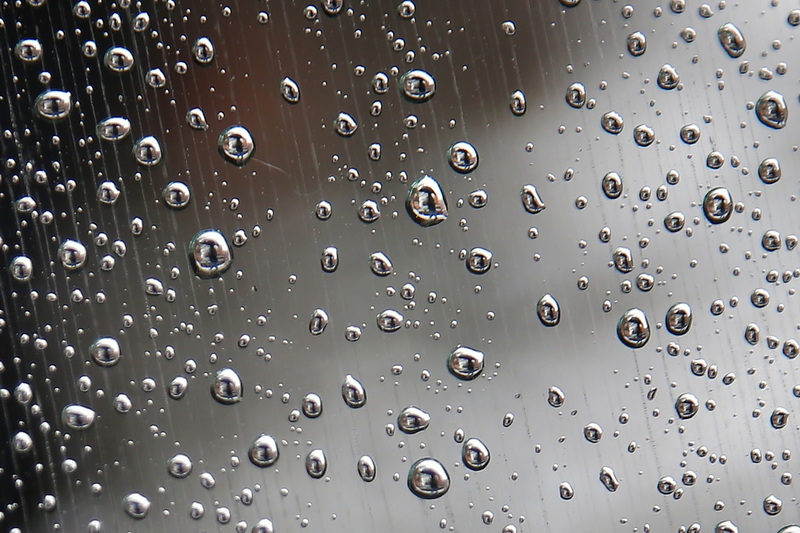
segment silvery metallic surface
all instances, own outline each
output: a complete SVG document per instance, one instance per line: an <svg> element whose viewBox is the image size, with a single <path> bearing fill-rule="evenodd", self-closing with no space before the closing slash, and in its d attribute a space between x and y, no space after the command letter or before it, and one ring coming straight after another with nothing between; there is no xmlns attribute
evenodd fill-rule
<svg viewBox="0 0 800 533"><path fill-rule="evenodd" d="M707 531L797 532L796 487L800 394L798 210L798 7L789 1L687 2L682 0L372 1L273 2L21 0L0 5L3 33L0 200L0 402L4 449L0 453L0 530L18 532L311 531Z"/></svg>

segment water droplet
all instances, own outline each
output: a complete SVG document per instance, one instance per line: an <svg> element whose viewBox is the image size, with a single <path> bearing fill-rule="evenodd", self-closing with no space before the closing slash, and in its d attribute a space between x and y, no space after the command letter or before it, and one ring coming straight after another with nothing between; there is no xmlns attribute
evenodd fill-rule
<svg viewBox="0 0 800 533"><path fill-rule="evenodd" d="M467 142L462 141L454 143L450 148L449 153L449 162L451 167L456 171L460 173L468 173L472 171L477 167L479 162L478 153L474 146Z"/></svg>
<svg viewBox="0 0 800 533"><path fill-rule="evenodd" d="M745 52L746 46L746 41L742 33L737 26L729 22L722 25L718 31L718 35L720 43L731 58L739 58Z"/></svg>
<svg viewBox="0 0 800 533"><path fill-rule="evenodd" d="M90 428L94 423L96 418L96 414L94 410L88 407L76 404L69 404L64 407L62 411L62 421L67 427L73 430L85 430Z"/></svg>
<svg viewBox="0 0 800 533"><path fill-rule="evenodd" d="M596 423L589 423L584 427L583 432L585 439L589 442L594 444L598 443L602 439L603 431L600 425Z"/></svg>
<svg viewBox="0 0 800 533"><path fill-rule="evenodd" d="M779 161L775 158L767 158L762 160L758 167L758 175L762 182L766 184L774 184L780 180L782 173Z"/></svg>
<svg viewBox="0 0 800 533"><path fill-rule="evenodd" d="M262 434L255 439L249 450L248 455L251 462L256 466L263 468L269 467L276 463L280 454L278 445L275 439L271 435Z"/></svg>
<svg viewBox="0 0 800 533"><path fill-rule="evenodd" d="M375 252L370 255L370 266L373 273L379 276L387 276L393 274L393 265L390 259L382 252Z"/></svg>
<svg viewBox="0 0 800 533"><path fill-rule="evenodd" d="M436 87L434 78L428 73L422 70L411 70L403 75L400 79L400 86L403 93L408 99L417 102L423 102L428 100L434 95Z"/></svg>
<svg viewBox="0 0 800 533"><path fill-rule="evenodd" d="M706 218L713 224L720 224L726 222L731 216L733 209L733 201L731 196L729 190L723 187L717 187L712 189L705 195L703 203L703 208Z"/></svg>
<svg viewBox="0 0 800 533"><path fill-rule="evenodd" d="M266 518L262 518L252 527L251 533L274 533L274 528L273 524L271 520Z"/></svg>
<svg viewBox="0 0 800 533"><path fill-rule="evenodd" d="M322 268L325 272L333 272L337 269L339 260L338 255L338 249L333 246L329 246L324 249L321 256L320 260Z"/></svg>
<svg viewBox="0 0 800 533"><path fill-rule="evenodd" d="M352 408L360 408L364 406L367 398L365 389L361 382L351 375L347 373L342 388L342 396L346 404L347 405Z"/></svg>
<svg viewBox="0 0 800 533"><path fill-rule="evenodd" d="M509 101L509 106L511 110L514 115L520 116L526 113L527 107L527 103L525 95L522 91L518 90L511 94Z"/></svg>
<svg viewBox="0 0 800 533"><path fill-rule="evenodd" d="M318 418L321 414L323 409L321 397L314 393L307 393L303 399L302 406L302 410L304 415L309 418Z"/></svg>
<svg viewBox="0 0 800 533"><path fill-rule="evenodd" d="M564 500L571 500L574 496L574 490L569 482L562 482L559 486L559 493L560 497Z"/></svg>
<svg viewBox="0 0 800 533"><path fill-rule="evenodd" d="M185 119L187 124L193 129L203 131L208 129L208 124L204 112L201 108L191 108L186 114Z"/></svg>
<svg viewBox="0 0 800 533"><path fill-rule="evenodd" d="M523 187L521 193L522 204L527 212L534 214L538 213L545 209L546 207L535 186L528 184Z"/></svg>
<svg viewBox="0 0 800 533"><path fill-rule="evenodd" d="M609 172L603 177L601 185L604 193L609 199L615 199L621 196L623 189L623 184L622 179L617 172L612 171Z"/></svg>
<svg viewBox="0 0 800 533"><path fill-rule="evenodd" d="M42 93L37 97L34 103L34 107L40 117L49 120L59 120L65 118L70 114L72 107L72 95L68 92L56 90L50 90Z"/></svg>
<svg viewBox="0 0 800 533"><path fill-rule="evenodd" d="M104 57L104 63L108 69L114 72L121 73L129 71L133 67L134 61L134 56L129 50L123 47L111 47L106 53Z"/></svg>
<svg viewBox="0 0 800 533"><path fill-rule="evenodd" d="M417 496L424 499L434 499L442 496L450 489L450 480L449 475L445 468L440 462L435 459L429 458L423 458L414 462L410 468L407 481L407 484L410 491Z"/></svg>
<svg viewBox="0 0 800 533"><path fill-rule="evenodd" d="M546 294L537 302L537 314L539 319L544 326L551 327L558 325L560 321L561 313L559 305L555 298L551 294Z"/></svg>
<svg viewBox="0 0 800 533"><path fill-rule="evenodd" d="M402 410L398 416L397 421L398 428L405 433L410 434L415 434L428 428L431 420L430 414L414 406L408 406Z"/></svg>
<svg viewBox="0 0 800 533"><path fill-rule="evenodd" d="M220 134L218 141L218 149L223 158L237 166L241 166L245 165L254 153L255 147L253 139L250 133L245 127L237 125L229 127Z"/></svg>
<svg viewBox="0 0 800 533"><path fill-rule="evenodd" d="M176 478L184 478L190 475L193 467L191 459L187 456L183 454L177 454L168 460L167 466L167 470L169 474Z"/></svg>
<svg viewBox="0 0 800 533"><path fill-rule="evenodd" d="M280 86L280 90L281 94L285 100L291 104L295 104L299 102L300 98L300 89L297 83L289 77L286 77L281 80Z"/></svg>
<svg viewBox="0 0 800 533"><path fill-rule="evenodd" d="M128 119L121 117L108 117L97 124L97 135L103 140L111 142L119 141L126 138L129 134L131 130L131 125Z"/></svg>
<svg viewBox="0 0 800 533"><path fill-rule="evenodd" d="M555 386L548 387L548 396L547 398L548 404L555 408L559 408L563 406L565 399L565 394L560 388Z"/></svg>
<svg viewBox="0 0 800 533"><path fill-rule="evenodd" d="M484 365L484 353L465 346L461 346L454 349L450 354L448 358L448 370L456 377L465 380L472 380L480 376L483 371Z"/></svg>
<svg viewBox="0 0 800 533"><path fill-rule="evenodd" d="M613 253L613 261L616 269L622 273L628 273L632 271L634 267L633 257L630 249L625 247L617 247Z"/></svg>
<svg viewBox="0 0 800 533"><path fill-rule="evenodd" d="M615 492L619 487L619 482L614 471L611 467L605 466L600 469L599 479L602 483L609 492Z"/></svg>
<svg viewBox="0 0 800 533"><path fill-rule="evenodd" d="M36 39L24 39L15 44L15 53L18 58L23 61L29 63L35 62L41 60L42 50L42 44Z"/></svg>
<svg viewBox="0 0 800 533"><path fill-rule="evenodd" d="M181 399L185 394L188 388L188 381L185 377L181 376L176 376L169 384L167 390L168 394L172 399L177 400Z"/></svg>
<svg viewBox="0 0 800 533"><path fill-rule="evenodd" d="M25 454L29 452L33 449L34 445L33 440L29 433L22 431L18 431L12 439L12 446L15 452L21 454Z"/></svg>
<svg viewBox="0 0 800 533"><path fill-rule="evenodd" d="M739 529L732 521L727 520L721 522L716 525L715 529L715 533L739 533Z"/></svg>
<svg viewBox="0 0 800 533"><path fill-rule="evenodd" d="M311 317L309 324L309 330L312 335L319 335L323 333L329 322L329 318L327 312L319 308L314 310Z"/></svg>
<svg viewBox="0 0 800 533"><path fill-rule="evenodd" d="M657 486L657 490L662 494L666 495L674 493L677 486L677 482L672 477L668 476L664 476L658 481Z"/></svg>
<svg viewBox="0 0 800 533"><path fill-rule="evenodd" d="M565 98L567 103L572 107L577 109L583 107L586 102L586 89L583 83L577 82L573 82L567 89Z"/></svg>
<svg viewBox="0 0 800 533"><path fill-rule="evenodd" d="M462 447L462 460L464 465L471 470L476 471L483 470L489 463L491 458L489 449L480 439L474 438L470 438L465 441Z"/></svg>
<svg viewBox="0 0 800 533"><path fill-rule="evenodd" d="M169 182L163 190L163 197L166 205L171 208L176 209L182 209L189 205L191 196L189 187L184 182Z"/></svg>
<svg viewBox="0 0 800 533"><path fill-rule="evenodd" d="M667 214L664 219L664 225L667 230L673 233L680 231L684 228L685 222L685 215L678 211Z"/></svg>
<svg viewBox="0 0 800 533"><path fill-rule="evenodd" d="M700 403L696 396L690 393L682 393L677 399L675 403L675 409L680 419L689 419L695 416L698 412Z"/></svg>
<svg viewBox="0 0 800 533"><path fill-rule="evenodd" d="M655 140L655 131L649 126L645 124L639 124L634 128L633 137L637 145L644 147L651 145Z"/></svg>
<svg viewBox="0 0 800 533"><path fill-rule="evenodd" d="M637 308L631 308L624 313L620 319L617 326L617 335L621 342L627 346L634 349L643 347L648 341L650 337L650 328L645 313L641 310Z"/></svg>
<svg viewBox="0 0 800 533"><path fill-rule="evenodd" d="M108 367L116 365L121 360L121 350L118 342L114 338L108 337L100 338L93 342L90 347L91 357L99 366Z"/></svg>
<svg viewBox="0 0 800 533"><path fill-rule="evenodd" d="M313 449L308 454L305 461L306 470L310 477L317 479L323 477L327 469L327 459L322 449Z"/></svg>
<svg viewBox="0 0 800 533"><path fill-rule="evenodd" d="M781 407L777 407L773 412L770 417L770 422L773 428L778 429L782 429L787 425L789 416L790 414L788 410Z"/></svg>
<svg viewBox="0 0 800 533"><path fill-rule="evenodd" d="M642 32L637 31L630 34L627 39L627 48L629 52L632 56L636 57L640 56L645 53L647 47L646 38Z"/></svg>
<svg viewBox="0 0 800 533"><path fill-rule="evenodd" d="M138 519L142 519L146 517L151 505L150 499L139 493L131 493L126 495L123 501L123 508L126 513L133 518Z"/></svg>
<svg viewBox="0 0 800 533"><path fill-rule="evenodd" d="M30 258L26 256L18 256L13 258L9 266L9 270L15 281L22 282L27 282L31 280L33 275L33 264Z"/></svg>
<svg viewBox="0 0 800 533"><path fill-rule="evenodd" d="M616 135L621 133L624 128L624 121L621 115L615 111L609 111L602 116L601 121L601 127L607 132Z"/></svg>
<svg viewBox="0 0 800 533"><path fill-rule="evenodd" d="M764 93L758 100L755 108L758 119L766 126L776 129L780 129L786 126L788 118L788 107L784 98L780 93L771 90Z"/></svg>
<svg viewBox="0 0 800 533"><path fill-rule="evenodd" d="M344 0L322 0L321 4L326 14L330 16L334 16L342 11L344 4Z"/></svg>
<svg viewBox="0 0 800 533"><path fill-rule="evenodd" d="M446 198L438 182L430 176L423 176L415 181L410 187L406 202L406 208L411 218L419 224L425 227L432 226L444 221L448 215L448 208Z"/></svg>
<svg viewBox="0 0 800 533"><path fill-rule="evenodd" d="M217 277L224 273L230 266L232 261L232 254L225 238L219 231L213 230L204 230L194 236L189 245L190 253L190 257L195 273L202 278L210 278Z"/></svg>
<svg viewBox="0 0 800 533"><path fill-rule="evenodd" d="M68 239L63 242L59 248L59 257L64 268L69 271L75 271L81 269L85 264L87 257L87 251L85 246L81 243L74 240Z"/></svg>
<svg viewBox="0 0 800 533"><path fill-rule="evenodd" d="M376 318L378 329L386 333L397 332L403 325L403 315L392 309L387 309L378 314Z"/></svg>
<svg viewBox="0 0 800 533"><path fill-rule="evenodd" d="M665 323L668 331L674 335L683 335L688 332L692 324L692 312L690 306L685 303L676 303L669 308L665 318Z"/></svg>
<svg viewBox="0 0 800 533"><path fill-rule="evenodd" d="M660 88L667 90L675 89L680 84L680 77L676 69L671 64L664 64L659 71L657 78L657 83Z"/></svg>
<svg viewBox="0 0 800 533"><path fill-rule="evenodd" d="M479 247L475 247L470 250L466 258L466 263L468 270L476 274L483 274L489 271L492 265L492 255L491 251Z"/></svg>
<svg viewBox="0 0 800 533"><path fill-rule="evenodd" d="M192 53L195 60L198 64L205 65L211 63L215 56L215 49L211 40L207 37L199 37L194 43L192 47Z"/></svg>
<svg viewBox="0 0 800 533"><path fill-rule="evenodd" d="M375 200L367 199L361 205L358 211L358 215L361 220L366 223L372 223L378 220L381 214L379 206Z"/></svg>
<svg viewBox="0 0 800 533"><path fill-rule="evenodd" d="M376 466L374 460L368 455L364 455L359 458L357 465L357 470L359 475L363 481L367 482L371 482L375 479L376 473Z"/></svg>
<svg viewBox="0 0 800 533"><path fill-rule="evenodd" d="M143 166L154 166L161 162L162 158L162 150L159 141L153 136L145 136L136 141L133 148L133 154L136 161Z"/></svg>
<svg viewBox="0 0 800 533"><path fill-rule="evenodd" d="M238 373L230 368L224 368L216 371L211 387L211 393L215 400L223 404L228 405L234 404L241 401L243 396L243 387L241 379Z"/></svg>
<svg viewBox="0 0 800 533"><path fill-rule="evenodd" d="M335 130L339 135L347 137L352 136L356 132L358 125L354 118L350 115L348 113L340 112L335 122Z"/></svg>
<svg viewBox="0 0 800 533"><path fill-rule="evenodd" d="M773 495L768 495L763 501L763 508L766 514L772 516L778 515L782 509L782 501L777 496Z"/></svg>

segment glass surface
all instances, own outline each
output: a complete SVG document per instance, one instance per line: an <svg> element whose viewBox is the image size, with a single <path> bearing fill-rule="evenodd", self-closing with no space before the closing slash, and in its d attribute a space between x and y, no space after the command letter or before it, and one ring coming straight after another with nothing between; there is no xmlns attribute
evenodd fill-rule
<svg viewBox="0 0 800 533"><path fill-rule="evenodd" d="M798 364L798 163L796 2L647 0L415 1L100 1L20 0L0 4L2 49L0 225L4 268L0 273L0 400L4 446L0 448L0 530L17 532L312 531L621 531L800 531L796 488L800 375Z"/></svg>

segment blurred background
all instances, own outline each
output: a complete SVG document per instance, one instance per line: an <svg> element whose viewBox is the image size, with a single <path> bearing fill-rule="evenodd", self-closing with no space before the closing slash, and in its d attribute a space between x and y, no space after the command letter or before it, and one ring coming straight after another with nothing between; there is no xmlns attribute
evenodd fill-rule
<svg viewBox="0 0 800 533"><path fill-rule="evenodd" d="M5 445L0 449L0 531L518 531L777 531L800 522L793 477L798 468L798 261L797 42L800 13L795 2L557 0L438 2L325 0L321 3L275 2L21 0L0 5L1 242L0 397ZM471 348L472 360L450 356L459 347Z"/></svg>

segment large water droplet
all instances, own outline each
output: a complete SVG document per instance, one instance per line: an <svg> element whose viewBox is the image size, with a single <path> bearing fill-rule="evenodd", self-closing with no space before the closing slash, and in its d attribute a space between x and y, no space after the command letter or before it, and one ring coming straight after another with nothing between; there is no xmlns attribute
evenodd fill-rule
<svg viewBox="0 0 800 533"><path fill-rule="evenodd" d="M715 528L714 533L739 533L739 528L732 522L728 520L717 523Z"/></svg>
<svg viewBox="0 0 800 533"><path fill-rule="evenodd" d="M478 153L472 144L462 141L454 143L450 148L449 153L449 162L451 167L459 173L468 173L472 171L478 166L479 160Z"/></svg>
<svg viewBox="0 0 800 533"><path fill-rule="evenodd" d="M109 70L120 73L127 72L133 67L134 61L134 56L129 50L123 47L111 47L106 53L104 57L104 63Z"/></svg>
<svg viewBox="0 0 800 533"><path fill-rule="evenodd" d="M628 273L632 271L634 267L634 263L632 253L630 249L625 247L617 247L613 253L613 261L617 270L622 273Z"/></svg>
<svg viewBox="0 0 800 533"><path fill-rule="evenodd" d="M424 430L429 426L431 419L430 414L415 406L408 406L402 410L398 416L397 421L398 428L405 433L410 434L414 434Z"/></svg>
<svg viewBox="0 0 800 533"><path fill-rule="evenodd" d="M660 88L667 90L675 89L679 85L680 77L676 69L671 64L666 64L661 67L657 77L657 82Z"/></svg>
<svg viewBox="0 0 800 533"><path fill-rule="evenodd" d="M198 64L205 65L211 63L215 56L215 48L212 41L207 37L198 37L195 41L192 47L192 53L195 60Z"/></svg>
<svg viewBox="0 0 800 533"><path fill-rule="evenodd" d="M75 240L67 239L61 245L58 252L61 262L64 268L69 271L73 271L81 269L85 264L87 257L87 251L85 246L81 243Z"/></svg>
<svg viewBox="0 0 800 533"><path fill-rule="evenodd" d="M774 184L780 180L782 173L781 167L777 158L767 158L762 160L758 167L758 175L762 182L766 184Z"/></svg>
<svg viewBox="0 0 800 533"><path fill-rule="evenodd" d="M90 428L94 423L96 418L96 414L94 410L88 407L76 404L69 404L64 407L62 411L62 421L67 427L73 430L85 430Z"/></svg>
<svg viewBox="0 0 800 533"><path fill-rule="evenodd" d="M324 310L319 308L314 310L311 317L309 324L309 330L312 335L319 335L323 333L329 322L329 318L327 312Z"/></svg>
<svg viewBox="0 0 800 533"><path fill-rule="evenodd" d="M208 124L204 112L201 108L191 108L186 114L185 119L187 124L193 129L203 131L208 129Z"/></svg>
<svg viewBox="0 0 800 533"><path fill-rule="evenodd" d="M241 379L238 373L230 368L224 368L216 371L211 387L211 395L219 402L226 405L230 405L241 401L243 394L243 387Z"/></svg>
<svg viewBox="0 0 800 533"><path fill-rule="evenodd" d="M348 113L340 112L338 115L334 125L337 133L342 136L348 137L353 135L358 128L358 124L354 118Z"/></svg>
<svg viewBox="0 0 800 533"><path fill-rule="evenodd" d="M601 118L601 127L607 132L616 135L621 133L624 128L624 121L621 115L615 111L608 111Z"/></svg>
<svg viewBox="0 0 800 533"><path fill-rule="evenodd" d="M642 32L637 31L630 34L627 39L627 48L630 54L635 57L640 56L645 53L647 47L646 38Z"/></svg>
<svg viewBox="0 0 800 533"><path fill-rule="evenodd" d="M424 499L434 499L442 496L450 489L450 480L449 475L445 468L440 462L435 459L429 458L423 458L414 462L410 468L407 481L407 484L410 491L417 496Z"/></svg>
<svg viewBox="0 0 800 533"><path fill-rule="evenodd" d="M719 40L721 44L730 57L734 58L738 58L745 52L746 46L746 41L742 33L737 26L729 22L724 24L719 28L718 33Z"/></svg>
<svg viewBox="0 0 800 533"><path fill-rule="evenodd" d="M428 100L434 95L436 87L434 78L428 73L422 70L411 70L403 75L400 79L400 87L403 94L412 101L421 102Z"/></svg>
<svg viewBox="0 0 800 533"><path fill-rule="evenodd" d="M367 482L371 482L375 479L376 473L376 466L374 460L368 455L364 455L359 458L357 465L357 470L359 475L363 481Z"/></svg>
<svg viewBox="0 0 800 533"><path fill-rule="evenodd" d="M763 508L765 513L770 516L774 516L779 514L781 512L783 503L781 499L774 495L770 495L765 497L763 501Z"/></svg>
<svg viewBox="0 0 800 533"><path fill-rule="evenodd" d="M415 181L410 187L406 202L406 209L413 220L424 227L432 226L444 221L448 215L448 208L446 198L438 182L430 176L423 176Z"/></svg>
<svg viewBox="0 0 800 533"><path fill-rule="evenodd" d="M583 107L586 102L586 89L583 83L577 82L573 82L567 89L565 98L567 103L572 107L577 109Z"/></svg>
<svg viewBox="0 0 800 533"><path fill-rule="evenodd" d="M537 302L537 314L539 319L544 326L551 327L558 325L560 321L561 313L559 305L555 298L551 294L546 294Z"/></svg>
<svg viewBox="0 0 800 533"><path fill-rule="evenodd" d="M225 238L219 231L213 230L204 230L195 235L189 244L190 254L190 259L194 270L197 275L202 278L211 278L219 276L223 273L230 267L232 260L232 254Z"/></svg>
<svg viewBox="0 0 800 533"><path fill-rule="evenodd" d="M249 131L243 126L238 125L229 127L220 134L218 141L218 149L223 158L237 166L244 166L252 156L255 149L255 145L252 137Z"/></svg>
<svg viewBox="0 0 800 533"><path fill-rule="evenodd" d="M773 412L770 417L770 422L773 428L778 429L783 429L787 425L790 412L786 409L782 407L777 407Z"/></svg>
<svg viewBox="0 0 800 533"><path fill-rule="evenodd" d="M281 94L286 101L292 104L298 103L300 99L300 89L297 83L289 77L286 77L281 80L280 89Z"/></svg>
<svg viewBox="0 0 800 533"><path fill-rule="evenodd" d="M569 482L562 482L559 486L559 493L560 497L564 500L571 500L574 496L574 490L572 486Z"/></svg>
<svg viewBox="0 0 800 533"><path fill-rule="evenodd" d="M602 188L605 195L610 199L615 199L621 196L623 189L623 184L622 179L617 172L612 171L605 174L602 180Z"/></svg>
<svg viewBox="0 0 800 533"><path fill-rule="evenodd" d="M361 382L351 375L347 374L341 389L342 389L342 396L346 404L347 405L352 408L359 408L364 406L367 398L365 389Z"/></svg>
<svg viewBox="0 0 800 533"><path fill-rule="evenodd" d="M376 320L378 329L386 333L397 332L403 325L403 315L392 309L386 309L377 315Z"/></svg>
<svg viewBox="0 0 800 533"><path fill-rule="evenodd" d="M121 117L109 117L99 122L97 126L97 135L103 140L111 142L119 141L127 137L130 133L131 129L131 125L128 119Z"/></svg>
<svg viewBox="0 0 800 533"><path fill-rule="evenodd" d="M726 222L730 217L733 211L733 201L730 193L728 189L723 187L717 187L710 190L705 196L703 202L703 208L706 218L713 224L720 224Z"/></svg>
<svg viewBox="0 0 800 533"><path fill-rule="evenodd" d="M665 322L667 328L669 332L675 335L683 335L688 332L692 324L692 312L690 306L685 303L676 303L670 307L666 315Z"/></svg>
<svg viewBox="0 0 800 533"><path fill-rule="evenodd" d="M470 250L466 258L466 263L468 270L476 274L484 274L491 268L493 255L489 250L479 247L475 247Z"/></svg>
<svg viewBox="0 0 800 533"><path fill-rule="evenodd" d="M50 90L42 93L37 97L34 103L34 107L41 118L52 120L57 120L65 118L70 114L72 107L72 98L71 93L57 90Z"/></svg>
<svg viewBox="0 0 800 533"><path fill-rule="evenodd" d="M603 434L603 430L599 424L593 422L588 424L583 428L583 432L585 439L589 442L594 444L598 443L601 439Z"/></svg>
<svg viewBox="0 0 800 533"><path fill-rule="evenodd" d="M788 118L788 107L783 95L775 91L770 90L764 93L758 100L755 108L758 119L766 126L776 129L780 129L786 126Z"/></svg>
<svg viewBox="0 0 800 533"><path fill-rule="evenodd" d="M605 466L600 469L599 479L602 483L609 492L615 492L619 487L619 482L614 471L611 467Z"/></svg>
<svg viewBox="0 0 800 533"><path fill-rule="evenodd" d="M163 156L161 147L158 139L153 136L145 136L136 141L133 148L133 156L138 163L144 166L154 166L161 162Z"/></svg>
<svg viewBox="0 0 800 533"><path fill-rule="evenodd" d="M184 454L177 454L168 460L167 466L167 470L169 474L176 478L184 478L190 475L193 467L191 459Z"/></svg>
<svg viewBox="0 0 800 533"><path fill-rule="evenodd" d="M17 57L21 60L28 63L39 61L42 55L42 44L36 39L23 39L16 44L14 49Z"/></svg>
<svg viewBox="0 0 800 533"><path fill-rule="evenodd" d="M251 533L274 533L274 528L273 524L271 520L267 518L262 518L252 527Z"/></svg>
<svg viewBox="0 0 800 533"><path fill-rule="evenodd" d="M527 108L527 103L525 95L522 91L518 90L511 94L509 101L509 106L513 114L517 116L521 116L526 112Z"/></svg>
<svg viewBox="0 0 800 533"><path fill-rule="evenodd" d="M108 337L100 338L93 342L90 348L91 357L97 364L104 367L108 367L116 365L121 360L121 350L118 342L114 338Z"/></svg>
<svg viewBox="0 0 800 533"><path fill-rule="evenodd" d="M675 409L680 419L689 419L695 416L698 412L700 403L696 396L690 393L682 393L677 399L675 403Z"/></svg>
<svg viewBox="0 0 800 533"><path fill-rule="evenodd" d="M12 260L9 266L9 271L14 280L20 282L29 282L33 276L33 264L31 259L26 256L15 256Z"/></svg>
<svg viewBox="0 0 800 533"><path fill-rule="evenodd" d="M619 320L617 327L617 334L620 341L627 346L633 348L641 348L647 343L650 337L650 328L645 314L641 309L633 308L626 311Z"/></svg>
<svg viewBox="0 0 800 533"><path fill-rule="evenodd" d="M263 468L271 466L278 460L280 454L278 445L275 439L269 435L263 434L255 439L249 450L248 455L251 462L256 466Z"/></svg>
<svg viewBox="0 0 800 533"><path fill-rule="evenodd" d="M523 187L521 193L522 204L527 212L534 214L538 213L545 209L546 205L540 196L535 186L529 184L524 186Z"/></svg>
<svg viewBox="0 0 800 533"><path fill-rule="evenodd" d="M474 438L469 438L464 443L462 447L462 460L465 466L470 469L476 471L482 470L489 464L491 456L488 448L480 439Z"/></svg>
<svg viewBox="0 0 800 533"><path fill-rule="evenodd" d="M555 386L548 387L548 393L547 400L550 405L555 408L559 408L564 405L565 398L565 394L560 388Z"/></svg>
<svg viewBox="0 0 800 533"><path fill-rule="evenodd" d="M455 376L464 380L471 380L477 378L483 372L484 364L484 353L465 346L461 346L454 349L450 354L448 358L448 370Z"/></svg>
<svg viewBox="0 0 800 533"><path fill-rule="evenodd" d="M329 246L324 249L321 255L320 261L322 269L326 272L333 272L337 269L339 261L338 253L338 249L334 246Z"/></svg>
<svg viewBox="0 0 800 533"><path fill-rule="evenodd" d="M141 519L145 518L151 506L151 503L149 499L140 493L129 493L123 500L123 508L126 513L133 518L137 519Z"/></svg>
<svg viewBox="0 0 800 533"><path fill-rule="evenodd" d="M171 208L176 209L182 209L189 205L191 197L190 189L185 183L174 181L168 183L165 187L162 194L166 205Z"/></svg>
<svg viewBox="0 0 800 533"><path fill-rule="evenodd" d="M305 461L306 470L310 477L317 479L323 477L327 469L327 460L323 450L321 449L313 449L308 454Z"/></svg>
<svg viewBox="0 0 800 533"><path fill-rule="evenodd" d="M370 254L370 266L373 273L379 276L387 276L393 273L393 265L390 259L382 252L377 252Z"/></svg>

